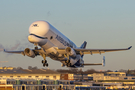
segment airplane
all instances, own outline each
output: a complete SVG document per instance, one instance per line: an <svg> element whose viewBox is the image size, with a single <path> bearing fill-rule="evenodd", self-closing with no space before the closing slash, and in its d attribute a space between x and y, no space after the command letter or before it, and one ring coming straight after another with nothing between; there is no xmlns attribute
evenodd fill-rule
<svg viewBox="0 0 135 90"><path fill-rule="evenodd" d="M43 57L43 60L41 61L44 67L47 66L48 68L48 64L46 58L47 57L49 57L54 60L59 61L62 63L62 67L64 66L76 68L80 67L84 67L86 65L101 65L105 66L105 57L103 57L103 59L102 63L93 64L89 63L84 63L84 62L83 58L84 54L92 54L90 55L97 54L101 54L107 52L118 51L129 50L132 46L128 47L130 48L118 49L86 49L87 42L85 40L83 43L80 47L78 47L69 39L58 30L49 23L50 22L44 21L36 21L32 23L29 28L29 33L28 40L29 42L34 44L35 48L34 49L26 48L25 50L19 51L6 51L4 48L4 52L8 53L12 53L21 54L25 56L25 55L29 57L34 58L34 57L39 55ZM39 46L40 48L37 47Z"/></svg>

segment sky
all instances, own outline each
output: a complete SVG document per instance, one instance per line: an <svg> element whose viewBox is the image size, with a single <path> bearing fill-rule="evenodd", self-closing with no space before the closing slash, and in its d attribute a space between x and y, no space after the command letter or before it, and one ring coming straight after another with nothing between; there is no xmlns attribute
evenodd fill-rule
<svg viewBox="0 0 135 90"><path fill-rule="evenodd" d="M3 48L7 50L24 50L25 48L29 48L33 49L34 45L28 42L27 36L29 35L29 27L32 22L39 20L43 20L47 21L51 24L71 40L79 47L83 42L83 41L87 41L87 47L85 48L92 49L104 49L127 48L132 45L132 49L127 51L111 52L107 53L99 55L100 54L90 55L84 55L84 63L98 63L102 62L103 55L106 57L106 67L98 66L87 66L82 69L85 70L89 69L102 70L114 70L112 71L123 69L127 70L128 69L134 70L135 68L135 24L135 4L134 6L135 1L133 0L127 1L129 0L71 0L29 0L25 1L13 0L5 1L7 0L2 0L0 3L0 50ZM39 68L47 68L42 66L41 60L44 59L40 56L35 57L37 58L32 58L18 54L8 54L1 51L0 54L0 61L9 61L4 63L0 62L0 66L4 66L9 67L9 66L16 67L28 68L28 66L33 66L33 67L37 66ZM69 69L66 67L61 67L61 63L57 61L47 58L49 64L49 68L54 70L59 69Z"/></svg>

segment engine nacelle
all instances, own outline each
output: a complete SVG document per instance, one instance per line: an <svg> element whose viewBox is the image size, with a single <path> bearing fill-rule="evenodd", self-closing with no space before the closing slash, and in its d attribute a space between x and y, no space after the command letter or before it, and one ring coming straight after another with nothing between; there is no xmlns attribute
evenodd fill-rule
<svg viewBox="0 0 135 90"><path fill-rule="evenodd" d="M35 57L35 54L31 49L27 48L24 50L25 55L26 55L33 58Z"/></svg>
<svg viewBox="0 0 135 90"><path fill-rule="evenodd" d="M76 57L76 53L73 48L68 47L64 50L66 50L66 52L69 56Z"/></svg>

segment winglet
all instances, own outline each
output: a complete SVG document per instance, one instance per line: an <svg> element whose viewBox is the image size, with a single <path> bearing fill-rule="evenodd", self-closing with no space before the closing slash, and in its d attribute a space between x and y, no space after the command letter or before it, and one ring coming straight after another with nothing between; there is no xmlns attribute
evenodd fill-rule
<svg viewBox="0 0 135 90"><path fill-rule="evenodd" d="M132 47L131 45L128 49L128 50L132 48Z"/></svg>

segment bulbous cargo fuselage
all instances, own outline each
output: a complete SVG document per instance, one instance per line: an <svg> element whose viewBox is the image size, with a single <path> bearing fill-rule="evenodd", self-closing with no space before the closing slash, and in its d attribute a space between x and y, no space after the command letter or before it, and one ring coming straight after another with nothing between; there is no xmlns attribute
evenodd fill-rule
<svg viewBox="0 0 135 90"><path fill-rule="evenodd" d="M30 36L29 34L28 39L31 43L38 43L41 47L42 45L41 41L42 43L42 40L44 40L46 44L47 40L51 40L49 41L54 44L56 46L58 46L62 48L69 47L76 48L77 46L70 40L64 35L55 28L49 23L45 21L36 21L32 23L29 28L29 32ZM36 38L37 36L37 40Z"/></svg>
<svg viewBox="0 0 135 90"><path fill-rule="evenodd" d="M58 60L65 64L65 62L67 59L67 57L65 57L66 50L63 52L62 52L58 50L56 50L56 46L58 48L66 48L68 47L73 48L77 48L77 46L70 40L64 35L55 28L49 23L45 21L36 21L32 23L29 28L29 33L30 35L28 37L29 42L34 43L36 45L38 45L43 48L46 52L47 56L48 56L53 59L56 60ZM71 55L70 60L72 62L72 66L73 65L77 62L80 57L81 56L77 56L76 59L74 55L74 60ZM73 50L72 51L73 53Z"/></svg>

